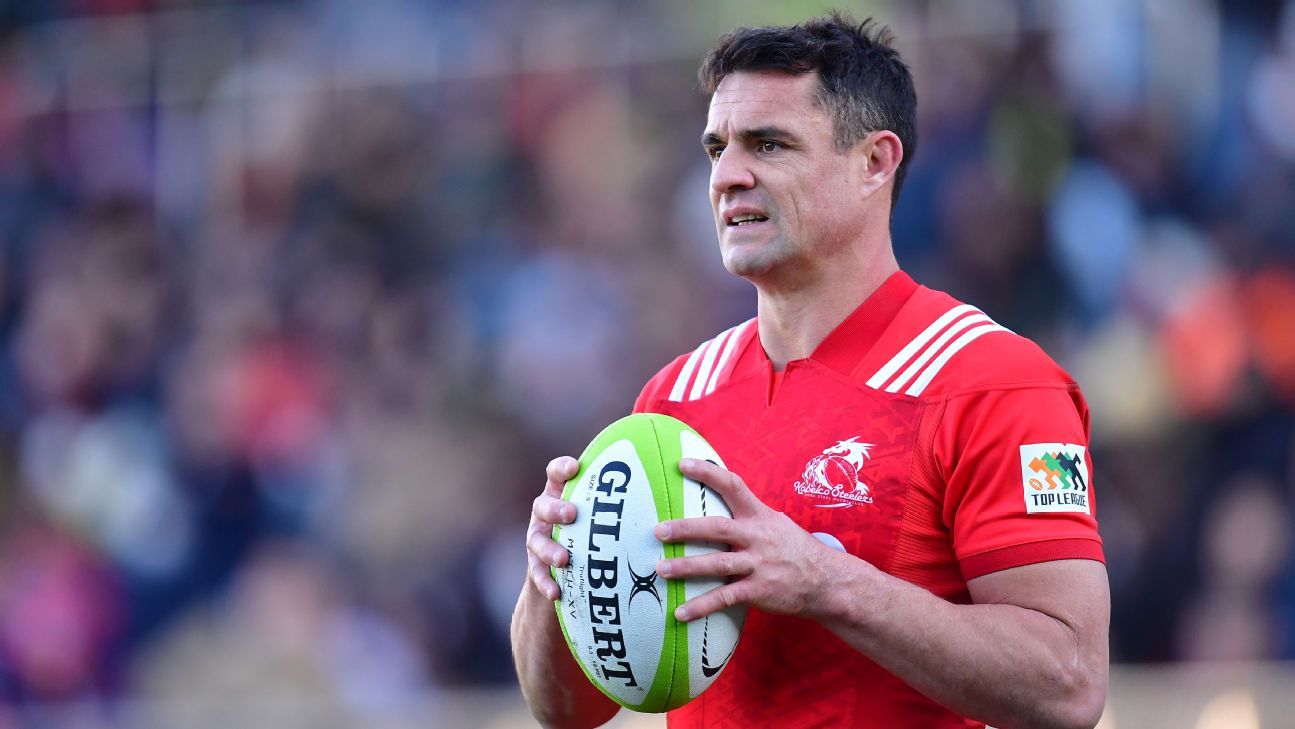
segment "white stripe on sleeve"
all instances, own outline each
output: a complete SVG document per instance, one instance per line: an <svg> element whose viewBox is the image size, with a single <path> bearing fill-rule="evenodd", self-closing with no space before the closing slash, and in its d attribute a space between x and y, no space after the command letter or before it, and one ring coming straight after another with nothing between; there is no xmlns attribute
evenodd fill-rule
<svg viewBox="0 0 1295 729"><path fill-rule="evenodd" d="M949 327L916 358L902 374L885 387L886 392L897 393L939 352L942 347L954 337L971 326L978 324L993 323L989 317L981 313L977 313L958 320Z"/></svg>
<svg viewBox="0 0 1295 729"><path fill-rule="evenodd" d="M738 325L733 329L715 366L703 394L708 395L714 391L718 383L719 376L734 355L738 342L755 319L751 319Z"/></svg>
<svg viewBox="0 0 1295 729"><path fill-rule="evenodd" d="M726 337L733 330L728 330L708 342L699 367L698 372L688 396L688 400L695 400L699 398L704 390L711 372L712 367Z"/></svg>
<svg viewBox="0 0 1295 729"><path fill-rule="evenodd" d="M704 350L710 342L708 341L699 346L695 349L686 362L678 376L670 394L669 399L676 402L682 401L683 395L692 374Z"/></svg>
<svg viewBox="0 0 1295 729"><path fill-rule="evenodd" d="M915 396L920 395L924 389L934 378L953 355L976 339L986 334L999 331L1006 332L1010 330L993 323L976 327L966 332L938 356L922 373L906 391L906 395Z"/></svg>
<svg viewBox="0 0 1295 729"><path fill-rule="evenodd" d="M922 332L913 339L869 379L866 384L874 389L878 389L895 374L904 364L910 360L917 351L923 347L953 320L970 312L978 311L974 306L963 304L951 309L937 319Z"/></svg>

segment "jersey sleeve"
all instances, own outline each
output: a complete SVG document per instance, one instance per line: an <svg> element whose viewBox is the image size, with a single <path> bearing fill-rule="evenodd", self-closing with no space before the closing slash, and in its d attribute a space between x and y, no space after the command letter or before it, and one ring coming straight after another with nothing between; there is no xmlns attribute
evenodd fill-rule
<svg viewBox="0 0 1295 729"><path fill-rule="evenodd" d="M946 486L943 518L952 536L955 555L966 580L1012 567L1054 560L1078 558L1104 561L1095 513L1087 408L1076 386L1060 387L1024 387L965 394L947 399L932 450Z"/></svg>
<svg viewBox="0 0 1295 729"><path fill-rule="evenodd" d="M681 355L663 368L645 384L635 401L632 413L653 412L652 407L654 403L667 397L674 382L688 355Z"/></svg>

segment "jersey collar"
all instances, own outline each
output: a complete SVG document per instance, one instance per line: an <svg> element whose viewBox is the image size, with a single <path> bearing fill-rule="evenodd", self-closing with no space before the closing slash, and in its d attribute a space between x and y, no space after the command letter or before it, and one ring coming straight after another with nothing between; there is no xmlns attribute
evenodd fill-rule
<svg viewBox="0 0 1295 729"><path fill-rule="evenodd" d="M809 358L848 377L863 358L877 342L903 306L917 289L918 284L902 270L893 274L822 341ZM756 369L771 370L768 358L762 346L758 345L758 326L754 326L751 346L745 347L743 359Z"/></svg>

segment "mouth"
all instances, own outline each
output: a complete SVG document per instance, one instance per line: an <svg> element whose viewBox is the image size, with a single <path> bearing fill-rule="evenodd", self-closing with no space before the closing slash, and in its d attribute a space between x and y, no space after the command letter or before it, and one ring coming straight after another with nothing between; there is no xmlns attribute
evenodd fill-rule
<svg viewBox="0 0 1295 729"><path fill-rule="evenodd" d="M756 225L768 221L769 217L762 212L750 210L743 211L730 211L724 215L724 220L727 228L738 228Z"/></svg>
<svg viewBox="0 0 1295 729"><path fill-rule="evenodd" d="M739 227L767 221L768 217L754 214L749 214L732 217L727 223L728 227Z"/></svg>

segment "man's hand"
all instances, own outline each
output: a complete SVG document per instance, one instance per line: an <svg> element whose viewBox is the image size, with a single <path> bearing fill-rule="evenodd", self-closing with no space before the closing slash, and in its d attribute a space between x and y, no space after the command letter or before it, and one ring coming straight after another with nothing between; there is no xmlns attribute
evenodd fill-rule
<svg viewBox="0 0 1295 729"><path fill-rule="evenodd" d="M549 567L565 567L571 555L564 548L552 539L552 531L555 524L568 524L574 521L576 516L575 505L560 498L566 481L574 477L580 468L577 459L565 456L551 460L546 469L547 479L544 492L534 500L526 541L528 553L528 578L534 587L549 600L557 600L561 594L558 585L552 577Z"/></svg>
<svg viewBox="0 0 1295 729"><path fill-rule="evenodd" d="M560 596L559 587L550 574L550 567L561 567L569 564L570 554L551 538L554 524L568 524L576 519L576 505L560 499L564 484L578 472L579 465L575 458L561 457L550 462L546 470L547 479L543 493L534 500L527 535L528 574L514 611L511 632L511 643L522 693L536 719L544 726L577 729L602 726L621 708L588 680L572 655L563 636L552 601Z"/></svg>
<svg viewBox="0 0 1295 729"><path fill-rule="evenodd" d="M675 610L676 619L690 621L740 603L746 603L772 613L803 615L812 606L826 580L824 562L839 554L823 544L781 512L775 511L759 500L736 474L706 461L685 458L680 461L680 471L687 477L705 483L722 497L732 511L733 518L713 516L663 522L656 527L656 535L664 542L712 541L730 545L730 551L665 560L657 564L657 572L661 577L675 578L713 576L737 578L727 584L688 601Z"/></svg>
<svg viewBox="0 0 1295 729"><path fill-rule="evenodd" d="M953 604L920 587L881 572L867 562L825 546L784 515L764 505L733 473L708 463L684 459L679 470L719 492L733 512L733 518L707 517L665 522L656 528L662 542L713 541L732 544L732 551L666 560L658 564L658 575L671 577L726 576L735 580L687 602L676 610L676 618L689 621L742 602L769 612L800 615L818 621L845 642L927 696L958 713L1004 727L1091 727L1098 721L1105 698L1107 678L1106 634L1109 618L1109 593L1103 564L1085 560L1058 560L1009 569L972 579L967 585L975 605Z"/></svg>

